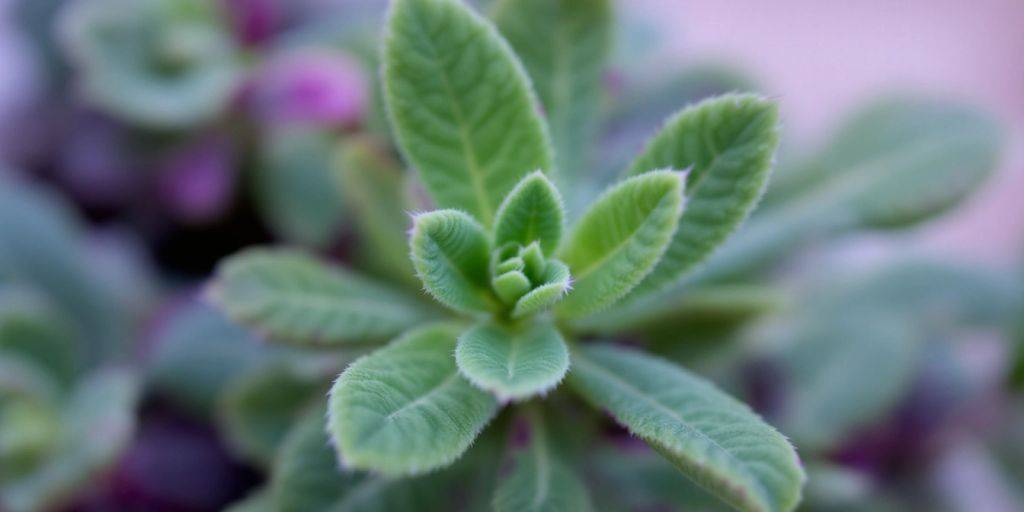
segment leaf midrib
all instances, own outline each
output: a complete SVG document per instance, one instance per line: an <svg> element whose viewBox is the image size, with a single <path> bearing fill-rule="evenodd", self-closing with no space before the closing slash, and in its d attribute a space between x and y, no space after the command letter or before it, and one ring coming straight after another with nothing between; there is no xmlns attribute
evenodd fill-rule
<svg viewBox="0 0 1024 512"><path fill-rule="evenodd" d="M581 363L600 374L613 383L624 389L627 393L637 397L644 402L649 404L674 420L687 430L696 434L726 455L739 468L744 472L749 481L758 487L763 499L770 495L764 487L761 481L752 475L744 463L716 441L703 432L694 427L675 411L652 398L639 389L599 364L577 353L577 367ZM729 479L719 473L710 466L705 466L706 470L724 482ZM660 444L657 440L640 435L648 440ZM681 456L685 455L673 450L672 453Z"/></svg>

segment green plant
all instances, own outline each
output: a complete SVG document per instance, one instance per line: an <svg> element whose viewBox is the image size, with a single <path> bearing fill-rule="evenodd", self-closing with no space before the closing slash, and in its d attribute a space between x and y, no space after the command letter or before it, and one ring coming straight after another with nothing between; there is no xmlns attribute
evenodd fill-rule
<svg viewBox="0 0 1024 512"><path fill-rule="evenodd" d="M776 105L753 94L729 94L691 106L672 117L629 167L625 177L590 204L562 235L568 214L556 183L570 184L586 171L579 155L595 105L593 90L607 42L610 17L607 1L559 1L549 29L565 36L569 58L543 62L529 56L528 21L550 7L546 1L499 2L496 15L512 46L485 20L454 0L396 0L391 7L383 51L384 94L399 147L439 209L415 214L409 238L412 262L426 292L451 311L448 315L414 296L346 270L330 268L298 252L256 249L235 256L221 266L211 294L229 315L277 340L342 350L397 336L397 340L352 362L333 385L327 407L328 429L343 467L391 477L406 477L409 486L459 470L481 457L463 454L504 406L514 403L512 415L525 419L528 449L513 450L514 471L498 479L492 506L499 510L575 510L591 508L585 485L552 420L567 388L614 419L672 461L685 475L726 502L742 510L792 510L799 502L804 473L788 441L743 404L678 366L627 347L578 339L578 325L611 307L634 302L670 286L707 258L750 213L765 187L778 140ZM527 68L538 85L547 120L539 112ZM296 492L284 485L272 493L279 503ZM499 419L494 429L498 436L507 422ZM351 495L330 498L351 504ZM484 462L495 468L500 454ZM582 19L594 27L571 26ZM569 15L573 8L592 15ZM522 65L513 48L529 61Z"/></svg>

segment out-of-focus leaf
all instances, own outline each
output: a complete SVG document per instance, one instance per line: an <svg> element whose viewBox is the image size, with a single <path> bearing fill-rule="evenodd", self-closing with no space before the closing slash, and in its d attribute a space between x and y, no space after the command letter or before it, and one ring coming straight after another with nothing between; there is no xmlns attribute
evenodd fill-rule
<svg viewBox="0 0 1024 512"><path fill-rule="evenodd" d="M397 0L392 5L384 47L383 70L385 95L393 127L400 146L411 165L418 169L428 189L440 208L454 208L466 211L487 226L491 225L500 203L519 180L531 171L551 172L552 153L545 126L536 110L536 101L529 80L514 53L488 22L457 0Z"/></svg>
<svg viewBox="0 0 1024 512"><path fill-rule="evenodd" d="M40 292L70 320L72 329L81 333L87 343L83 352L85 365L93 364L116 353L124 337L126 315L120 315L115 299L97 277L82 261L84 241L78 220L63 201L46 190L0 178L0 276L8 281Z"/></svg>
<svg viewBox="0 0 1024 512"><path fill-rule="evenodd" d="M537 394L543 394L559 384L569 367L569 353L562 336L553 325L540 322L518 328L511 328L488 322L476 326L461 334L455 352L455 358L460 372L472 383L478 387L493 393L501 401L524 399Z"/></svg>
<svg viewBox="0 0 1024 512"><path fill-rule="evenodd" d="M998 123L985 113L964 105L917 99L897 98L879 102L855 117L805 172L793 177L782 178L769 189L765 207L698 272L692 276L691 282L722 279L769 264L785 254L822 238L861 229L895 228L926 220L951 208L968 196L995 168L1004 139Z"/></svg>
<svg viewBox="0 0 1024 512"><path fill-rule="evenodd" d="M240 501L235 502L225 509L225 512L278 512L278 508L276 507L270 491L267 487L262 487L252 492Z"/></svg>
<svg viewBox="0 0 1024 512"><path fill-rule="evenodd" d="M532 80L545 112L555 150L559 182L569 186L588 175L588 156L599 127L598 117L604 92L603 73L610 53L612 25L612 8L609 0L502 0L494 7L495 24L521 59Z"/></svg>
<svg viewBox="0 0 1024 512"><path fill-rule="evenodd" d="M272 340L289 342L301 345L336 345L378 340L392 336L422 321L427 313L417 300L341 268L329 267L302 253L284 250L251 249L231 257L220 265L211 295L230 317L267 334Z"/></svg>
<svg viewBox="0 0 1024 512"><path fill-rule="evenodd" d="M509 243L516 243L524 247L537 241L545 256L550 256L558 247L562 234L564 219L564 209L560 194L553 184L539 171L526 177L517 184L501 204L497 214L494 229L494 247L501 247Z"/></svg>
<svg viewBox="0 0 1024 512"><path fill-rule="evenodd" d="M491 292L489 278L490 241L484 229L469 215L457 210L440 210L417 215L414 219L414 225L410 238L411 253L414 266L427 291L440 302L458 311L489 311L494 309L497 301Z"/></svg>
<svg viewBox="0 0 1024 512"><path fill-rule="evenodd" d="M219 419L229 442L238 453L257 463L268 465L275 459L279 446L293 423L309 406L312 401L323 396L325 389L322 376L308 375L291 365L281 362L265 364L251 369L230 383L222 396L219 411Z"/></svg>
<svg viewBox="0 0 1024 512"><path fill-rule="evenodd" d="M537 512L576 511L585 512L593 509L588 492L582 480L563 461L554 451L555 447L550 439L542 418L535 411L531 411L529 441L523 446L514 448L510 456L512 465L511 473L502 478L493 498L493 511L498 512L509 512L524 511Z"/></svg>
<svg viewBox="0 0 1024 512"><path fill-rule="evenodd" d="M109 371L97 373L86 378L76 390L63 413L61 436L51 458L31 473L11 482L5 482L4 491L0 496L0 505L12 512L24 512L55 509L66 503L73 493L109 466L131 439L135 423L135 408L139 394L139 388L133 374Z"/></svg>
<svg viewBox="0 0 1024 512"><path fill-rule="evenodd" d="M42 298L23 290L11 289L0 289L0 354L7 358L18 358L37 367L66 390L71 387L80 369L80 357L74 336L58 314L45 304Z"/></svg>
<svg viewBox="0 0 1024 512"><path fill-rule="evenodd" d="M894 315L858 315L847 311L830 317L810 319L807 326L795 335L797 339L781 358L787 377L787 385L791 391L783 420L786 432L792 436L798 445L816 450L827 450L859 428L867 426L891 410L909 389L916 372L921 339L916 335L908 321Z"/></svg>
<svg viewBox="0 0 1024 512"><path fill-rule="evenodd" d="M26 398L35 401L57 401L62 391L59 384L50 375L37 365L30 362L21 357L9 357L5 354L0 354L0 402L13 398L17 399Z"/></svg>
<svg viewBox="0 0 1024 512"><path fill-rule="evenodd" d="M335 382L329 401L329 429L343 465L356 469L368 469L391 476L414 474L449 465L463 454L497 410L497 403L491 395L474 387L460 375L452 355L461 328L448 324L436 324L409 332L386 347L356 361Z"/></svg>
<svg viewBox="0 0 1024 512"><path fill-rule="evenodd" d="M178 129L209 121L224 110L241 77L241 67L237 49L215 7L204 0L84 0L67 4L61 16L58 34L64 50L81 78L81 86L88 101L124 120L150 128Z"/></svg>
<svg viewBox="0 0 1024 512"><path fill-rule="evenodd" d="M579 316L599 310L616 302L641 281L655 266L669 244L676 227L682 207L683 174L669 171L646 173L626 180L606 191L582 217L559 252L559 259L568 265L574 281L572 291L558 306L558 312L568 316Z"/></svg>
<svg viewBox="0 0 1024 512"><path fill-rule="evenodd" d="M568 381L591 405L608 411L621 423L671 461L688 477L724 501L741 510L750 511L791 511L799 503L805 476L795 451L786 439L743 404L723 393L707 382L666 361L612 345L597 345L573 351L573 368Z"/></svg>
<svg viewBox="0 0 1024 512"><path fill-rule="evenodd" d="M287 241L315 248L325 248L338 239L345 220L342 195L333 176L338 144L333 134L323 131L293 129L276 132L264 141L260 164L257 168L254 184L260 210L264 218L275 232Z"/></svg>
<svg viewBox="0 0 1024 512"><path fill-rule="evenodd" d="M283 442L274 465L270 487L273 509L282 512L315 512L331 510L354 486L365 480L363 475L344 471L340 467L326 430L326 406L318 406L307 411L290 430Z"/></svg>
<svg viewBox="0 0 1024 512"><path fill-rule="evenodd" d="M243 328L231 323L223 315L204 304L191 303L175 311L164 322L154 341L153 351L148 360L148 385L157 392L189 410L205 415L210 414L230 381L248 369L267 361L272 351Z"/></svg>
<svg viewBox="0 0 1024 512"><path fill-rule="evenodd" d="M683 110L669 120L630 167L630 174L639 174L658 169L688 169L686 191L686 206L668 249L651 273L631 293L631 297L652 293L665 288L704 260L738 228L755 206L767 183L778 142L778 110L775 103L754 95L731 95L710 99Z"/></svg>
<svg viewBox="0 0 1024 512"><path fill-rule="evenodd" d="M602 504L602 510L620 510L624 512L638 510L657 510L662 507L672 510L710 512L725 512L735 510L695 484L680 478L678 469L669 462L651 450L619 449L605 447L591 452L592 459L588 465L592 470L596 484L592 486L595 502Z"/></svg>
<svg viewBox="0 0 1024 512"><path fill-rule="evenodd" d="M354 212L353 221L360 237L358 243L358 257L365 266L382 275L411 286L420 286L408 254L407 234L412 224L409 213L412 209L404 193L404 176L398 163L380 147L366 138L349 141L343 148L338 169L342 189L348 203Z"/></svg>

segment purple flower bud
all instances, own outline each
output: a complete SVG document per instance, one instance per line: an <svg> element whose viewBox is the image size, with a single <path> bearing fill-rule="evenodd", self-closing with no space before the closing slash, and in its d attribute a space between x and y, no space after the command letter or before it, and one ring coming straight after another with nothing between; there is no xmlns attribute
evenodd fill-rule
<svg viewBox="0 0 1024 512"><path fill-rule="evenodd" d="M246 46L253 46L261 44L268 40L281 29L284 23L285 16L280 0L223 0L224 5L232 24L236 39Z"/></svg>
<svg viewBox="0 0 1024 512"><path fill-rule="evenodd" d="M228 208L232 199L235 176L230 146L227 141L216 137L212 139L198 141L172 153L160 168L157 183L158 195L166 208L179 220L190 223L200 223L212 220L222 215Z"/></svg>
<svg viewBox="0 0 1024 512"><path fill-rule="evenodd" d="M345 127L355 125L362 119L367 107L369 93L365 75L357 62L345 54L317 49L305 49L278 55L272 58L258 71L250 85L247 100L253 115L265 123L273 125L288 124L304 124L323 127Z"/></svg>

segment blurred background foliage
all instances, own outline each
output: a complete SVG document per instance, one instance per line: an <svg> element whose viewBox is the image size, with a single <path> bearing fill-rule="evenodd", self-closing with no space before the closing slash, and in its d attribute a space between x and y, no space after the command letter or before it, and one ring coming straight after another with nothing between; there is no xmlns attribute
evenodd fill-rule
<svg viewBox="0 0 1024 512"><path fill-rule="evenodd" d="M22 61L36 69L33 94L10 111L0 128L0 510L218 511L236 501L235 510L321 510L342 500L341 510L397 510L434 502L438 510L479 505L464 481L487 478L472 466L502 441L483 439L453 471L399 483L337 472L314 405L358 350L338 351L279 345L228 321L203 298L206 281L220 259L248 245L274 243L305 247L417 292L406 249L407 214L430 206L396 154L378 95L375 49L386 3L372 0L14 0L6 5L9 28L24 38ZM803 511L1021 510L1024 498L1024 259L1014 268L983 267L932 253L873 257L860 246L950 214L998 168L1009 137L992 115L967 104L896 91L849 113L820 147L797 147L787 140L767 194L753 217L709 262L669 292L580 322L587 335L640 343L705 374L743 398L794 441L810 474ZM553 131L581 173L571 175L570 213L619 175L650 134L677 108L724 91L758 91L758 79L724 61L699 61L670 66L650 57L662 40L640 13L618 5L608 57L594 56L597 110ZM601 432L575 432L571 415L589 414L555 397L549 406L567 419L552 430L583 469L601 510L719 510L722 506L682 479L671 466L608 422ZM478 0L477 7L500 18L500 6ZM517 27L498 25L514 43Z"/></svg>

